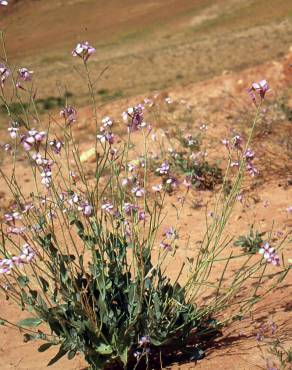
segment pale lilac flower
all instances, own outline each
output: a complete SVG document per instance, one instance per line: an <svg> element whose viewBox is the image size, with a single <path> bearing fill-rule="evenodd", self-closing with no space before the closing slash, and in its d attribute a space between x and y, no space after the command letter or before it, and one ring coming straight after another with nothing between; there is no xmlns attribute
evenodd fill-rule
<svg viewBox="0 0 292 370"><path fill-rule="evenodd" d="M230 144L230 141L228 139L225 139L221 140L221 143L228 148L229 148Z"/></svg>
<svg viewBox="0 0 292 370"><path fill-rule="evenodd" d="M55 210L54 209L50 209L47 213L47 216L49 220L52 220L57 218L57 214Z"/></svg>
<svg viewBox="0 0 292 370"><path fill-rule="evenodd" d="M90 46L88 42L83 42L85 43L78 43L74 50L72 52L73 57L78 56L81 58L86 62L89 58L90 56L96 52L96 50L94 47Z"/></svg>
<svg viewBox="0 0 292 370"><path fill-rule="evenodd" d="M150 336L148 335L144 336L142 336L139 340L139 344L142 348L142 346L146 346L146 345L150 344Z"/></svg>
<svg viewBox="0 0 292 370"><path fill-rule="evenodd" d="M155 192L160 192L161 191L163 187L162 184L160 184L152 186L152 190Z"/></svg>
<svg viewBox="0 0 292 370"><path fill-rule="evenodd" d="M10 273L12 268L13 268L13 261L10 259L0 259L0 274L8 274Z"/></svg>
<svg viewBox="0 0 292 370"><path fill-rule="evenodd" d="M66 123L66 125L70 125L75 122L76 122L77 116L77 112L73 107L69 105L69 106L64 107L60 112L60 116L64 118Z"/></svg>
<svg viewBox="0 0 292 370"><path fill-rule="evenodd" d="M20 212L10 212L12 213L8 213L4 215L5 221L9 223L12 222L14 225L15 223L15 221L20 220L22 218L20 214L18 213Z"/></svg>
<svg viewBox="0 0 292 370"><path fill-rule="evenodd" d="M154 132L151 136L151 140L154 142L158 141L157 140L157 134L155 133Z"/></svg>
<svg viewBox="0 0 292 370"><path fill-rule="evenodd" d="M201 124L203 125L200 125L199 129L202 130L207 130L208 128L209 127L205 124Z"/></svg>
<svg viewBox="0 0 292 370"><path fill-rule="evenodd" d="M21 79L25 81L30 81L32 77L31 75L35 72L31 71L30 71L26 68L21 68L18 70L18 74Z"/></svg>
<svg viewBox="0 0 292 370"><path fill-rule="evenodd" d="M243 141L242 137L238 135L235 135L232 139L232 143L234 148L236 148L242 150L241 144L242 146Z"/></svg>
<svg viewBox="0 0 292 370"><path fill-rule="evenodd" d="M107 142L108 142L110 146L111 145L114 143L114 134L110 133L103 133L105 134L101 134L97 135L97 139L102 143L103 143L103 144Z"/></svg>
<svg viewBox="0 0 292 370"><path fill-rule="evenodd" d="M272 247L270 247L269 243L265 243L259 250L259 253L264 255L263 256L267 262L272 264L275 266L279 266L280 264L280 259L278 255L276 253L274 248Z"/></svg>
<svg viewBox="0 0 292 370"><path fill-rule="evenodd" d="M84 202L83 204L78 207L78 210L81 210L83 212L84 216L88 217L92 216L93 212L93 208L88 202Z"/></svg>
<svg viewBox="0 0 292 370"><path fill-rule="evenodd" d="M167 175L169 173L170 167L169 163L166 161L164 162L163 162L161 166L156 169L156 173L157 172L161 175Z"/></svg>
<svg viewBox="0 0 292 370"><path fill-rule="evenodd" d="M122 117L125 122L127 125L130 132L140 129L146 125L144 121L144 119L143 112L144 108L140 103L139 105L132 107L128 108L127 111L126 111L122 113Z"/></svg>
<svg viewBox="0 0 292 370"><path fill-rule="evenodd" d="M7 78L10 76L11 72L4 64L0 63L0 79L1 83L0 81L2 87L4 87L4 84Z"/></svg>
<svg viewBox="0 0 292 370"><path fill-rule="evenodd" d="M3 150L7 152L10 150L11 151L12 149L11 145L8 143L3 145Z"/></svg>
<svg viewBox="0 0 292 370"><path fill-rule="evenodd" d="M163 236L168 240L172 240L173 241L178 239L178 237L179 237L177 232L175 228L173 227L169 227L171 228L166 229L164 233L163 232Z"/></svg>
<svg viewBox="0 0 292 370"><path fill-rule="evenodd" d="M4 0L0 0L0 5L7 6L8 5L8 1Z"/></svg>
<svg viewBox="0 0 292 370"><path fill-rule="evenodd" d="M249 148L248 148L244 154L247 161L252 161L254 159L255 155L253 151Z"/></svg>
<svg viewBox="0 0 292 370"><path fill-rule="evenodd" d="M145 190L142 188L138 186L136 188L135 186L132 190L132 193L138 198L143 197L145 193Z"/></svg>
<svg viewBox="0 0 292 370"><path fill-rule="evenodd" d="M69 205L72 206L78 204L80 201L81 200L78 194L74 192L73 193L68 200ZM82 207L78 210L82 210L83 209Z"/></svg>
<svg viewBox="0 0 292 370"><path fill-rule="evenodd" d="M107 203L102 204L101 209L105 212L111 214L113 213L113 210L114 206L109 202L105 202Z"/></svg>
<svg viewBox="0 0 292 370"><path fill-rule="evenodd" d="M144 101L144 103L150 107L152 107L154 103L153 100L149 99L150 98L145 98Z"/></svg>
<svg viewBox="0 0 292 370"><path fill-rule="evenodd" d="M191 185L192 185L191 180L191 178L187 176L183 181L183 185L188 189L190 189Z"/></svg>
<svg viewBox="0 0 292 370"><path fill-rule="evenodd" d="M139 206L136 205L131 203L124 203L123 208L124 211L126 215L130 216L137 211L138 211L139 207Z"/></svg>
<svg viewBox="0 0 292 370"><path fill-rule="evenodd" d="M174 177L171 177L167 179L166 182L167 185L173 187L171 188L176 188L179 184L179 183L178 179Z"/></svg>
<svg viewBox="0 0 292 370"><path fill-rule="evenodd" d="M292 206L289 206L286 210L287 212L292 214Z"/></svg>
<svg viewBox="0 0 292 370"><path fill-rule="evenodd" d="M9 129L8 127L8 131L9 133L11 138L14 139L17 137L17 133L19 130L19 128L15 127L10 127Z"/></svg>
<svg viewBox="0 0 292 370"><path fill-rule="evenodd" d="M168 104L172 104L173 102L173 101L170 97L166 97L168 98L165 98L165 102Z"/></svg>
<svg viewBox="0 0 292 370"><path fill-rule="evenodd" d="M42 157L40 153L34 153L32 156L32 158L38 166L51 166L53 165L53 161Z"/></svg>
<svg viewBox="0 0 292 370"><path fill-rule="evenodd" d="M270 204L269 199L268 201L267 199L263 201L263 207L267 208L267 206L268 208Z"/></svg>
<svg viewBox="0 0 292 370"><path fill-rule="evenodd" d="M139 211L138 214L138 221L145 221L146 217L146 215L145 211Z"/></svg>
<svg viewBox="0 0 292 370"><path fill-rule="evenodd" d="M25 232L26 231L26 227L9 227L7 230L7 232L8 234L23 235Z"/></svg>
<svg viewBox="0 0 292 370"><path fill-rule="evenodd" d="M187 145L191 147L192 146L196 144L197 144L197 139L195 138L190 134L188 134L185 139L187 143Z"/></svg>
<svg viewBox="0 0 292 370"><path fill-rule="evenodd" d="M27 243L25 244L24 244L21 250L20 258L23 263L29 263L34 259L35 255L35 253L31 246Z"/></svg>
<svg viewBox="0 0 292 370"><path fill-rule="evenodd" d="M22 214L24 214L28 213L30 213L28 212L34 208L34 204L32 203L28 203L23 206L22 207Z"/></svg>
<svg viewBox="0 0 292 370"><path fill-rule="evenodd" d="M254 177L259 174L259 172L254 166L252 163L247 163L246 168L247 171L251 177Z"/></svg>
<svg viewBox="0 0 292 370"><path fill-rule="evenodd" d="M70 170L69 172L69 176L71 177L74 184L76 183L77 179L77 174L76 176L75 172Z"/></svg>
<svg viewBox="0 0 292 370"><path fill-rule="evenodd" d="M161 242L160 245L161 248L168 251L172 251L172 247L170 243L165 242Z"/></svg>
<svg viewBox="0 0 292 370"><path fill-rule="evenodd" d="M51 141L50 139L49 144L51 148L55 154L59 155L64 144L63 142L56 139L52 140Z"/></svg>
<svg viewBox="0 0 292 370"><path fill-rule="evenodd" d="M107 116L102 119L102 123L104 128L108 128L112 126L113 125L113 121L110 119L111 118Z"/></svg>
<svg viewBox="0 0 292 370"><path fill-rule="evenodd" d="M242 194L238 194L236 197L236 200L240 202L241 203L243 203L243 200L244 198Z"/></svg>
<svg viewBox="0 0 292 370"><path fill-rule="evenodd" d="M266 92L270 91L269 90L269 86L266 80L262 80L257 83L253 83L251 87L252 90L260 94L261 99L264 99Z"/></svg>
<svg viewBox="0 0 292 370"><path fill-rule="evenodd" d="M234 167L239 168L240 164L239 161L232 161L230 164L231 167Z"/></svg>
<svg viewBox="0 0 292 370"><path fill-rule="evenodd" d="M39 132L37 130L33 129L30 129L27 134L21 136L21 142L23 146L25 151L30 151L34 146L37 151L38 151L41 141L45 138L46 134L47 133L43 131Z"/></svg>
<svg viewBox="0 0 292 370"><path fill-rule="evenodd" d="M49 188L51 186L52 178L52 173L51 166L49 165L46 167L44 167L42 172L41 173L41 178L42 176L41 182L45 187Z"/></svg>

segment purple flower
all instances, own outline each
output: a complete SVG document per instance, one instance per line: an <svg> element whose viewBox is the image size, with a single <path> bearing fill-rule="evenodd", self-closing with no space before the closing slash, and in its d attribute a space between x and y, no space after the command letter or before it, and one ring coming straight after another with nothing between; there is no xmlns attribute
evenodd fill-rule
<svg viewBox="0 0 292 370"><path fill-rule="evenodd" d="M238 161L235 161L231 162L230 166L233 167L239 168L240 164L240 162Z"/></svg>
<svg viewBox="0 0 292 370"><path fill-rule="evenodd" d="M174 177L171 177L166 180L166 185L171 187L172 188L176 188L179 184L179 183L178 179Z"/></svg>
<svg viewBox="0 0 292 370"><path fill-rule="evenodd" d="M241 144L242 146L243 141L242 137L238 135L235 135L232 139L232 143L234 148L241 150L242 150Z"/></svg>
<svg viewBox="0 0 292 370"><path fill-rule="evenodd" d="M145 221L146 217L146 215L145 211L139 211L138 214L138 221Z"/></svg>
<svg viewBox="0 0 292 370"><path fill-rule="evenodd" d="M157 193L161 191L162 189L162 184L160 184L152 186L152 190Z"/></svg>
<svg viewBox="0 0 292 370"><path fill-rule="evenodd" d="M10 76L11 72L4 64L0 63L0 79L1 83L0 81L2 87L3 87L6 80L9 76Z"/></svg>
<svg viewBox="0 0 292 370"><path fill-rule="evenodd" d="M51 186L52 178L52 172L51 167L50 165L46 165L48 166L44 167L42 172L41 173L41 178L42 176L41 182L45 187L49 188Z"/></svg>
<svg viewBox="0 0 292 370"><path fill-rule="evenodd" d="M76 122L77 117L77 113L75 109L74 108L70 106L65 106L60 112L60 116L64 118L65 119L66 125L70 125L75 122Z"/></svg>
<svg viewBox="0 0 292 370"><path fill-rule="evenodd" d="M170 251L168 252L172 251L172 247L171 244L163 241L163 242L160 243L160 247L165 250Z"/></svg>
<svg viewBox="0 0 292 370"><path fill-rule="evenodd" d="M30 129L27 134L21 136L21 142L25 151L30 151L34 146L36 150L37 151L38 151L41 141L45 138L46 134L47 133L43 131L39 132L37 130L33 129Z"/></svg>
<svg viewBox="0 0 292 370"><path fill-rule="evenodd" d="M131 203L124 203L123 208L124 211L126 215L130 216L134 214L137 210L138 212L139 206Z"/></svg>
<svg viewBox="0 0 292 370"><path fill-rule="evenodd" d="M111 118L107 116L103 118L102 121L102 127L104 128L108 128L112 126L113 125L113 121L110 119Z"/></svg>
<svg viewBox="0 0 292 370"><path fill-rule="evenodd" d="M143 112L144 108L140 103L139 105L132 107L128 108L127 111L123 112L122 116L123 120L127 123L128 129L131 132L140 129L146 125L144 121L144 119Z"/></svg>
<svg viewBox="0 0 292 370"><path fill-rule="evenodd" d="M187 175L183 181L183 185L187 188L188 191L190 189L192 184L191 180L192 179L188 176Z"/></svg>
<svg viewBox="0 0 292 370"><path fill-rule="evenodd" d="M251 87L247 91L254 104L257 105L256 93L257 94L259 95L261 100L262 100L265 98L265 94L269 91L269 86L266 80L262 80L257 83L253 83Z"/></svg>
<svg viewBox="0 0 292 370"><path fill-rule="evenodd" d="M132 190L132 192L135 196L139 198L144 196L145 192L146 191L142 188L138 186L136 188L135 186Z"/></svg>
<svg viewBox="0 0 292 370"><path fill-rule="evenodd" d="M26 228L24 227L9 227L7 231L8 234L23 235L26 230Z"/></svg>
<svg viewBox="0 0 292 370"><path fill-rule="evenodd" d="M255 155L253 151L249 148L248 148L244 154L247 161L251 161L253 160Z"/></svg>
<svg viewBox="0 0 292 370"><path fill-rule="evenodd" d="M10 273L12 268L13 268L13 261L10 259L0 259L0 274L8 274Z"/></svg>
<svg viewBox="0 0 292 370"><path fill-rule="evenodd" d="M264 259L269 263L270 263L275 266L279 266L280 264L280 259L278 255L276 253L274 248L270 247L269 243L265 243L261 249L260 247L259 253L262 254L263 254Z"/></svg>
<svg viewBox="0 0 292 370"><path fill-rule="evenodd" d="M81 58L86 62L89 58L90 56L96 52L96 50L94 47L90 46L88 42L83 42L85 43L78 43L74 50L72 52L73 57L78 56Z"/></svg>
<svg viewBox="0 0 292 370"><path fill-rule="evenodd" d="M171 228L166 229L163 235L167 240L171 240L173 241L178 239L178 234L175 228L173 227L169 227Z"/></svg>
<svg viewBox="0 0 292 370"><path fill-rule="evenodd" d="M21 253L19 257L21 262L24 263L31 263L35 256L35 253L31 246L27 243L25 244L24 244L21 250Z"/></svg>
<svg viewBox="0 0 292 370"><path fill-rule="evenodd" d="M169 173L170 167L169 163L166 161L164 162L163 162L161 166L156 169L156 173L157 172L161 175L167 175Z"/></svg>
<svg viewBox="0 0 292 370"><path fill-rule="evenodd" d="M17 220L20 220L22 218L20 214L18 213L20 212L10 212L12 213L8 213L4 215L5 220L6 222L15 224L16 219Z"/></svg>
<svg viewBox="0 0 292 370"><path fill-rule="evenodd" d="M222 144L228 148L229 148L230 144L229 140L227 139L222 139L221 142Z"/></svg>
<svg viewBox="0 0 292 370"><path fill-rule="evenodd" d="M20 128L14 127L10 127L9 129L8 127L8 131L9 133L11 138L14 139L17 137L17 133L19 129Z"/></svg>
<svg viewBox="0 0 292 370"><path fill-rule="evenodd" d="M102 143L103 143L103 144L107 142L108 142L110 146L111 145L114 143L114 134L110 133L103 133L105 134L101 134L97 135L97 139Z"/></svg>
<svg viewBox="0 0 292 370"><path fill-rule="evenodd" d="M148 335L144 336L142 336L139 340L139 344L142 348L142 346L148 346L146 345L150 344L150 336Z"/></svg>
<svg viewBox="0 0 292 370"><path fill-rule="evenodd" d="M113 212L113 210L114 206L109 202L105 202L107 203L104 203L101 207L102 210L107 213L112 214Z"/></svg>
<svg viewBox="0 0 292 370"><path fill-rule="evenodd" d="M247 163L246 168L247 171L251 177L256 177L254 176L258 175L259 171L256 169L252 163Z"/></svg>
<svg viewBox="0 0 292 370"><path fill-rule="evenodd" d="M35 72L31 71L30 71L26 68L20 68L18 71L19 78L20 78L24 81L30 81L32 77L31 75Z"/></svg>
<svg viewBox="0 0 292 370"><path fill-rule="evenodd" d="M289 213L292 213L292 206L290 206L285 210Z"/></svg>
<svg viewBox="0 0 292 370"><path fill-rule="evenodd" d="M50 139L49 144L51 148L55 154L59 155L64 144L63 142L56 139L52 140L51 141Z"/></svg>
<svg viewBox="0 0 292 370"><path fill-rule="evenodd" d="M266 92L270 91L269 90L269 86L266 80L262 80L257 83L253 83L251 87L252 90L260 94L261 99L264 99Z"/></svg>
<svg viewBox="0 0 292 370"><path fill-rule="evenodd" d="M8 1L4 0L0 0L0 5L7 6L8 5Z"/></svg>
<svg viewBox="0 0 292 370"><path fill-rule="evenodd" d="M78 210L81 210L83 212L84 216L89 217L91 217L93 214L93 208L87 201L85 202L79 206L78 205Z"/></svg>

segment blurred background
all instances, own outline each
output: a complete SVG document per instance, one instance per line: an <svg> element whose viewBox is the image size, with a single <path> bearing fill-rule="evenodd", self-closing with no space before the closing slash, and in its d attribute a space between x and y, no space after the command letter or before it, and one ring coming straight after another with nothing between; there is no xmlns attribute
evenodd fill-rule
<svg viewBox="0 0 292 370"><path fill-rule="evenodd" d="M58 97L68 94L75 104L84 105L88 104L87 87L82 75L82 64L70 55L77 42L86 40L98 50L91 60L91 67L95 72L98 81L95 85L99 103L104 103L119 98L140 94L144 94L178 85L183 85L240 70L271 60L283 57L292 43L292 0L149 0L145 1L125 0L9 0L9 6L0 8L0 28L5 31L7 53L11 62L17 66L24 66L35 71L35 78L38 82L38 98L48 99L47 106L58 104Z"/></svg>

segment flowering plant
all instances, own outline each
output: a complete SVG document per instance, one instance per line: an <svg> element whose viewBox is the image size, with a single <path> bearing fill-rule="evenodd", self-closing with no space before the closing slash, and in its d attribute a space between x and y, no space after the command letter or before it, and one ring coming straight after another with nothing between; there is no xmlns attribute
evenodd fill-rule
<svg viewBox="0 0 292 370"><path fill-rule="evenodd" d="M77 45L72 55L82 58L88 78L89 93L92 97L96 136L94 147L89 154L95 156L93 176L88 175L87 156L80 152L78 138L74 134L74 125L77 120L76 109L67 104L60 114L63 121L55 131L38 114L37 129L34 115L23 106L23 112L9 130L13 163L6 174L5 166L0 168L1 176L10 190L14 206L3 215L0 249L0 288L7 297L29 313L29 317L14 324L10 318L0 318L2 325L15 325L26 330L25 341L38 340L44 341L39 350L44 351L53 346L58 346L58 353L48 364L53 364L66 354L70 361L79 351L93 369L103 369L110 365L135 368L139 365L150 368L151 360L168 350L187 351L192 359L203 358L203 334L215 332L228 322L240 317L257 301L259 285L243 299L237 295L250 279L271 282L273 276L281 282L288 270L284 268L265 275L266 263L263 259L240 253L229 257L221 256L230 244L222 236L240 189L246 165L254 158L249 148L251 135L245 149L239 151L239 167L227 198L222 189L218 196L211 223L208 227L203 243L195 258L188 258L177 271L175 279L168 277L166 267L169 259L175 256L179 234L174 226L165 228L161 239L158 234L164 219L163 210L166 194L161 187L156 186L157 197L149 198L148 168L149 136L151 129L144 121L144 110L142 104L128 109L122 114L127 128L127 139L115 140L113 120L109 116L99 121L88 63L89 56L96 50L87 43ZM24 192L19 181L17 159L19 151L24 154L31 169L32 184L28 195ZM132 134L143 136L144 153L139 161L130 161L130 145ZM166 181L169 186L177 186L176 177L169 175L170 165L165 160L157 170L158 175L168 176ZM231 259L241 259L244 269L231 273L228 284L223 284ZM212 267L221 264L223 272L216 283L209 278ZM2 85L10 75L7 59L0 69ZM217 314L221 314L231 307L236 307L227 319L219 319ZM264 256L276 260L275 253L264 245ZM21 69L23 78L28 84L31 79L31 72ZM188 345L187 340L191 332L197 337L195 345ZM207 288L212 298L206 301L201 298ZM21 89L23 100L35 95ZM193 137L188 137L191 148L197 145ZM223 183L223 189L228 177L230 162ZM257 123L255 118L251 133ZM23 104L17 93L18 103ZM8 105L4 93L2 99Z"/></svg>

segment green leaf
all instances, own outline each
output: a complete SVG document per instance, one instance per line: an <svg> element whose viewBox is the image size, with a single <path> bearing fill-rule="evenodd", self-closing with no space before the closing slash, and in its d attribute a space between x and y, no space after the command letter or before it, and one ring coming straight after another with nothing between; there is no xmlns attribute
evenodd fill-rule
<svg viewBox="0 0 292 370"><path fill-rule="evenodd" d="M53 344L54 343L45 343L41 345L38 349L39 352L44 352L50 348Z"/></svg>
<svg viewBox="0 0 292 370"><path fill-rule="evenodd" d="M39 276L40 281L42 286L42 288L45 293L48 291L49 285L49 284L43 277Z"/></svg>
<svg viewBox="0 0 292 370"><path fill-rule="evenodd" d="M67 356L68 360L72 360L75 356L76 355L76 351L74 350L70 350L72 351L69 351Z"/></svg>
<svg viewBox="0 0 292 370"><path fill-rule="evenodd" d="M109 345L107 345L103 343L102 343L98 345L95 349L96 352L102 355L108 355L112 353L113 353L112 347Z"/></svg>
<svg viewBox="0 0 292 370"><path fill-rule="evenodd" d="M3 325L5 325L5 321L4 320L0 320L0 326Z"/></svg>
<svg viewBox="0 0 292 370"><path fill-rule="evenodd" d="M18 325L22 327L32 327L32 328L36 327L42 323L43 321L42 319L38 318L27 318L23 320L19 322L18 321Z"/></svg>
<svg viewBox="0 0 292 370"><path fill-rule="evenodd" d="M65 355L66 355L67 351L63 349L63 347L61 346L57 354L51 359L47 365L48 366L50 366L54 364L58 361Z"/></svg>
<svg viewBox="0 0 292 370"><path fill-rule="evenodd" d="M17 279L18 282L22 288L26 287L29 282L29 278L27 276L21 275L22 276L18 276Z"/></svg>

